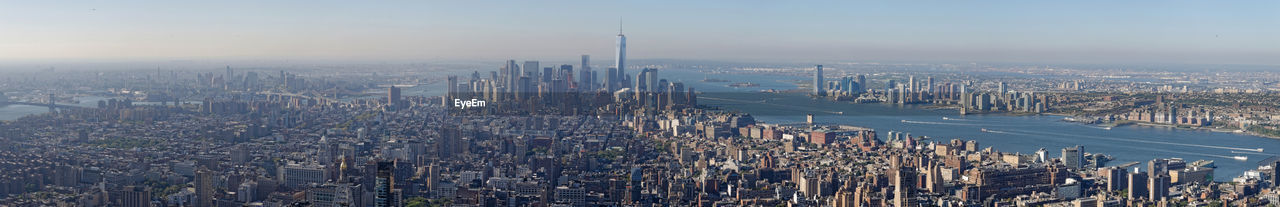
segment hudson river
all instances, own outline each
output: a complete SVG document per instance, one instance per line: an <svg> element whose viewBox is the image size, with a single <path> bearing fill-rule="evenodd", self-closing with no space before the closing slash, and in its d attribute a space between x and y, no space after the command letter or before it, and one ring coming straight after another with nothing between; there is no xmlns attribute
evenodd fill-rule
<svg viewBox="0 0 1280 207"><path fill-rule="evenodd" d="M1276 155L1280 150L1280 140L1241 134L1132 125L1108 128L1063 121L1063 116L1018 116L995 114L962 116L950 109L927 109L919 105L900 106L885 104L859 104L812 99L802 93L759 93L763 89L795 89L796 85L781 80L804 80L810 77L749 75L717 75L713 77L739 82L750 81L761 85L757 87L737 88L728 87L726 82L715 83L699 82L702 76L676 71L671 77L700 77L694 80L684 79L686 86L695 86L700 91L709 91L699 95L699 104L717 106L726 110L735 110L750 113L759 121L770 123L797 123L805 121L805 114L814 114L816 122L859 126L875 129L883 141L889 131L907 132L914 136L928 136L934 141L945 141L953 139L977 140L982 148L991 147L998 151L1031 154L1044 147L1050 157L1060 157L1062 148L1078 145L1083 146L1086 152L1107 154L1116 158L1107 165L1116 165L1134 161L1143 162L1137 166L1145 169L1146 162L1155 158L1181 158L1189 162L1200 160L1213 160L1218 167L1215 171L1215 180L1226 181L1258 166L1258 162ZM1233 156L1246 156L1247 160L1235 160ZM1263 147L1263 152L1249 151Z"/></svg>
<svg viewBox="0 0 1280 207"><path fill-rule="evenodd" d="M764 89L789 90L797 87L788 80L806 80L810 77L727 74L709 75L697 72L676 70L661 70L660 77L673 81L679 81L704 93L699 96L699 103L750 113L758 120L770 123L803 123L806 114L814 114L818 122L860 126L875 129L883 140L888 131L907 132L914 136L929 136L934 141L946 141L952 139L976 139L982 148L991 147L998 151L1031 154L1041 148L1046 149L1050 157L1059 157L1062 148L1078 145L1084 146L1085 152L1109 154L1115 158L1109 165L1115 165L1133 161L1145 162L1155 158L1182 158L1189 162L1200 160L1214 160L1218 167L1215 171L1215 180L1226 181L1258 166L1258 162L1276 155L1280 150L1280 140L1240 134L1140 126L1123 126L1110 129L1063 121L1061 116L958 115L955 110L927 109L917 106L897 106L882 104L856 104L812 99L801 93L759 93ZM46 107L19 105L0 106L0 120L13 120L26 115L48 112ZM414 95L439 95L443 91L432 89L440 84L410 88ZM753 82L760 86L738 88L728 87L733 82ZM705 76L728 80L732 82L700 82ZM1247 156L1247 161L1235 160L1233 156ZM81 102L90 107L96 100ZM1264 152L1246 151L1263 147Z"/></svg>

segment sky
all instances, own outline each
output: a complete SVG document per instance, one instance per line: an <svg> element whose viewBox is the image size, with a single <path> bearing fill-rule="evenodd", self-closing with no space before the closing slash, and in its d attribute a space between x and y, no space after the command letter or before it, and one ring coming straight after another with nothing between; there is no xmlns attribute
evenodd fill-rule
<svg viewBox="0 0 1280 207"><path fill-rule="evenodd" d="M591 55L594 61L612 60L620 21L628 38L629 59L764 60L777 61L989 61L993 62L1233 64L1280 65L1280 1L895 1L497 1L373 1L356 4L351 1L118 1L9 1L0 6L0 62L175 60L373 60L431 61L440 60L572 60L583 54Z"/></svg>

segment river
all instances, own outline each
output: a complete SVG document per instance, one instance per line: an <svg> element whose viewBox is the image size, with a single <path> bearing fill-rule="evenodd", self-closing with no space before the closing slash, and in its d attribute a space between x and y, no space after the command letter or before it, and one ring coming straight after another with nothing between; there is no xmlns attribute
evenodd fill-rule
<svg viewBox="0 0 1280 207"><path fill-rule="evenodd" d="M942 142L953 139L977 140L982 148L991 147L998 151L1031 154L1044 147L1052 157L1059 157L1063 148L1079 145L1084 147L1086 152L1112 155L1116 159L1107 163L1115 165L1133 161L1142 162L1139 166L1144 167L1147 161L1156 158L1182 158L1188 162L1199 160L1213 160L1218 167L1215 171L1215 180L1226 181L1258 166L1258 162L1277 155L1275 151L1280 151L1280 140L1241 134L1133 125L1108 128L1063 121L1063 116L1042 115L1018 116L998 114L960 115L954 109L932 109L917 105L899 106L887 104L857 104L813 99L802 93L759 93L763 89L795 89L795 85L776 80L803 80L808 77L753 75L719 75L714 78L738 82L747 81L760 83L762 87L744 88L726 87L727 83L684 82L705 92L699 96L699 104L717 106L723 109L751 113L757 120L769 123L804 123L806 114L814 114L816 122L860 126L875 129L883 140L889 131L907 132L914 136L927 136ZM674 71L673 77L689 77L681 71ZM1247 160L1235 160L1233 156L1246 156ZM1262 147L1263 152L1251 151Z"/></svg>
<svg viewBox="0 0 1280 207"><path fill-rule="evenodd" d="M833 123L868 127L878 131L882 140L890 130L905 132L918 136L931 136L935 142L953 139L976 139L983 148L990 146L999 151L1029 154L1044 147L1052 157L1059 157L1062 148L1078 145L1083 146L1086 152L1112 155L1116 159L1108 163L1113 165L1132 161L1145 162L1155 158L1183 158L1189 162L1202 159L1215 161L1217 166L1215 180L1226 181L1258 166L1258 162L1276 155L1275 151L1280 151L1280 140L1240 134L1133 125L1116 127L1110 129L1063 121L1061 116L958 115L954 110L924 108L919 106L898 106L883 104L857 104L812 99L800 93L759 93L765 89L789 90L797 87L788 80L805 80L810 77L745 74L707 74L685 70L661 70L659 77L674 81L680 81L702 93L698 103L751 113L758 120L769 123L795 123L804 121L806 114L814 114L818 122ZM13 120L26 115L48 112L46 107L19 105L0 106L0 120ZM443 92L441 84L430 84L407 89L414 95L438 95ZM726 86L734 82L752 82L761 85L756 87L735 88ZM700 82L705 77L729 80L732 82ZM1247 161L1235 160L1232 156L1247 156ZM95 104L96 100L81 100L84 105ZM1264 152L1246 151L1263 147Z"/></svg>

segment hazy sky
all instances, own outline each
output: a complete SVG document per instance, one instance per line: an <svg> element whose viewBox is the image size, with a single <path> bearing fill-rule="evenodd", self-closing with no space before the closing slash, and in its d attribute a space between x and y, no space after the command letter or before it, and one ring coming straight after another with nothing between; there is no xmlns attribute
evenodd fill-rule
<svg viewBox="0 0 1280 207"><path fill-rule="evenodd" d="M611 60L619 18L624 20L631 59L658 58L737 60L950 61L1280 64L1280 0L1254 1L720 1L356 1L332 1L19 1L0 4L0 61L228 59L417 60L473 60L518 59L570 60L589 53L597 62Z"/></svg>

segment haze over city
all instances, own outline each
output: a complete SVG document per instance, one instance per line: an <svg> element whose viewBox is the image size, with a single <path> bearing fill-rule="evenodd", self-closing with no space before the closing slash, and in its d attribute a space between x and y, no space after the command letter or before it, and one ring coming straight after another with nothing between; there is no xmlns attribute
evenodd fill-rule
<svg viewBox="0 0 1280 207"><path fill-rule="evenodd" d="M111 1L70 3L65 2L11 2L0 8L0 59L11 64L31 63L46 64L59 61L108 62L192 60L416 61L485 60L509 58L570 59L578 54L608 54L621 21L632 41L632 59L679 59L780 61L910 61L1102 63L1280 64L1280 47L1280 3L1273 1L1103 1L1037 2L1015 1L966 2L944 1L909 2L819 1L797 2L751 1L401 1L354 5L339 1L233 1L201 2Z"/></svg>
<svg viewBox="0 0 1280 207"><path fill-rule="evenodd" d="M776 206L799 207L1025 207L1174 207L1275 206L1280 201L1280 23L1280 3L1268 1L891 2L835 1L396 1L388 2L280 1L163 2L111 1L107 2L18 2L0 6L0 206L223 207L525 207Z"/></svg>

